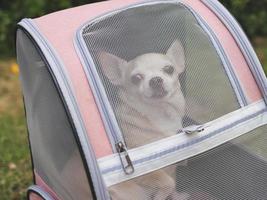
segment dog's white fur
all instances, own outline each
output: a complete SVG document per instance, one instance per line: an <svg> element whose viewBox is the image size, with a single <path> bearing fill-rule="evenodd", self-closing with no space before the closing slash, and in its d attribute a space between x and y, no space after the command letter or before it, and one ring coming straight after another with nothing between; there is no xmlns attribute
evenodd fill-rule
<svg viewBox="0 0 267 200"><path fill-rule="evenodd" d="M102 70L111 83L118 87L118 94L120 102L115 111L118 120L122 129L128 149L146 144L176 134L178 130L182 128L182 119L184 115L185 105L185 101L180 87L179 76L184 70L185 64L184 50L180 42L175 40L165 54L151 53L141 55L128 62L121 58L106 52L101 52L99 56ZM188 194L182 194L175 192L175 182L173 178L175 175L170 176L165 170L159 170L123 184L111 187L110 191L112 198L117 200L128 199L151 199L155 200L166 199L187 199ZM153 191L148 193L150 185L155 187Z"/></svg>

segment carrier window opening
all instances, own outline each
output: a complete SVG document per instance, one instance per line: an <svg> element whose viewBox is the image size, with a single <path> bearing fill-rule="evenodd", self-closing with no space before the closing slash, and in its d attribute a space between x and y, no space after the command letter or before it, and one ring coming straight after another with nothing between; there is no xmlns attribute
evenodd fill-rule
<svg viewBox="0 0 267 200"><path fill-rule="evenodd" d="M177 97L176 102L180 101L185 113L179 118L173 119L173 123L166 124L166 128L158 126L164 121L151 117L151 126L157 127L151 132L168 132L167 127L172 127L174 134L183 132L189 135L203 132L206 123L241 107L235 95L241 91L239 87L232 87L238 82L229 68L231 68L222 48L214 37L207 25L192 9L180 3L155 3L116 11L94 20L81 28L77 33L77 44L87 65L84 69L89 72L88 77L94 84L93 91L96 95L98 104L102 115L106 122L108 132L116 153L117 149L116 144L123 143L129 149L155 141L153 139L138 145L133 141L145 134L138 127L142 126L145 131L147 127L138 125L138 119L128 123L126 118L128 114L144 120L145 111L149 106L142 106L142 101L150 105L149 94L157 100L168 95L164 84L172 77L179 77L176 86L184 97ZM160 111L150 107L151 116L161 113L168 113L165 115L172 115L166 108ZM164 66L176 66L173 73L165 73ZM161 60L158 55L170 58L172 63ZM225 101L221 101L222 92L227 97ZM129 136L124 133L128 131L135 133ZM139 95L139 98L132 98L131 94ZM120 104L130 104L130 109ZM156 62L150 66L143 63L153 63L154 59ZM135 32L138 26L138 34L130 34ZM127 92L123 95L119 88ZM115 23L116 29L110 27ZM139 103L142 109L137 108ZM139 88L152 88L143 90ZM132 125L125 127L127 123ZM156 70L159 65L159 71Z"/></svg>

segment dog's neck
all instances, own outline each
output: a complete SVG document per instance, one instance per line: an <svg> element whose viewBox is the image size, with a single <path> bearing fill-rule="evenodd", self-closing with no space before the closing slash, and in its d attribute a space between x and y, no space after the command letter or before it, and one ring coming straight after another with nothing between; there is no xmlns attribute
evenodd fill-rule
<svg viewBox="0 0 267 200"><path fill-rule="evenodd" d="M182 128L182 119L184 115L185 101L182 92L177 90L174 94L165 101L149 103L145 102L141 100L136 96L128 95L126 91L120 89L119 94L120 98L123 104L125 104L138 113L143 117L147 119L155 126L162 131L166 131L173 132L178 130Z"/></svg>

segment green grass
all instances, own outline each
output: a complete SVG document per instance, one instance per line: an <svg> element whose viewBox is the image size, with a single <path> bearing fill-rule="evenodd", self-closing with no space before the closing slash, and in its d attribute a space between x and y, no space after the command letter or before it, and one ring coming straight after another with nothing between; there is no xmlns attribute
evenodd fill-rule
<svg viewBox="0 0 267 200"><path fill-rule="evenodd" d="M0 187L1 199L5 200L12 199L23 199L23 196L25 196L25 190L29 185L31 181L30 163L29 152L26 137L26 133L24 124L24 120L23 116L19 116L15 117L7 114L0 117L0 150L1 154L0 163L1 163L0 170Z"/></svg>
<svg viewBox="0 0 267 200"><path fill-rule="evenodd" d="M26 199L25 195L26 189L32 182L32 178L30 157L27 138L25 121L19 85L18 75L15 70L11 66L13 62L10 60L5 61L0 61L0 200L13 200Z"/></svg>
<svg viewBox="0 0 267 200"><path fill-rule="evenodd" d="M4 61L0 61L0 200L13 200L26 199L25 196L26 188L32 184L32 177L30 155L28 144L26 128L21 94L18 75L16 71L16 66L11 67L14 61L10 60L6 60ZM263 63L265 72L267 72L267 39L257 38L253 42L256 47L256 50L262 63Z"/></svg>

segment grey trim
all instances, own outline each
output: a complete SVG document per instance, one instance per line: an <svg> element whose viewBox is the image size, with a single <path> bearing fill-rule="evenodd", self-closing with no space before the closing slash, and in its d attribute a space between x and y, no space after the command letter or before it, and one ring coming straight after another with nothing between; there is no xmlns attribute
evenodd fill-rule
<svg viewBox="0 0 267 200"><path fill-rule="evenodd" d="M28 195L29 198L30 193L36 193L44 199L47 200L54 200L54 198L52 198L50 194L43 190L40 186L36 185L33 185L31 186L27 189Z"/></svg>
<svg viewBox="0 0 267 200"><path fill-rule="evenodd" d="M104 183L92 148L87 137L87 133L85 127L83 123L82 117L78 107L77 102L72 92L71 83L68 79L67 74L64 70L64 66L62 62L56 52L45 38L40 32L37 27L31 19L24 19L18 24L27 30L35 40L41 49L44 55L47 59L54 74L58 82L60 88L68 106L71 115L76 128L85 157L92 179L96 195L98 199L103 200L110 199L106 187Z"/></svg>
<svg viewBox="0 0 267 200"><path fill-rule="evenodd" d="M226 125L225 126L214 131L208 134L191 141L187 142L183 144L178 145L174 147L152 155L141 159L136 160L132 160L133 165L139 164L145 162L158 158L162 157L179 150L187 148L195 144L199 143L212 137L221 133L222 132L237 126L239 126L239 124L243 123L252 119L263 113L267 112L267 108L265 108L255 113L238 120ZM102 174L105 174L110 173L114 171L122 170L122 166L121 165L117 165L106 169L102 171L101 170Z"/></svg>
<svg viewBox="0 0 267 200"><path fill-rule="evenodd" d="M234 38L238 45L246 60L259 87L264 99L264 100L267 105L267 82L266 77L260 62L252 46L244 32L238 23L225 7L218 1L214 0L202 0L203 3L212 10L228 29Z"/></svg>
<svg viewBox="0 0 267 200"><path fill-rule="evenodd" d="M76 37L74 40L74 44L81 61L88 80L91 86L99 109L107 132L114 151L116 153L115 143L117 143L124 140L113 111L111 106L109 102L100 78L93 60L82 36L82 32L84 28L90 24L95 23L100 20L104 18L114 14L125 10L131 8L160 3L167 3L180 4L187 8L193 15L199 23L209 36L221 60L237 98L239 103L242 107L247 104L246 98L240 85L229 61L225 53L216 36L213 32L199 15L186 5L179 2L179 0L172 0L168 1L149 1L145 3L141 3L128 6L105 14L97 17L84 24L78 29L76 33Z"/></svg>

